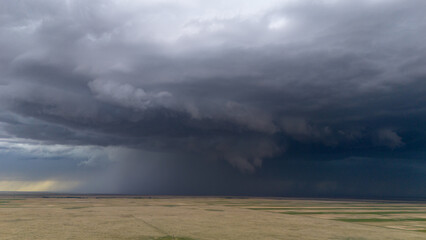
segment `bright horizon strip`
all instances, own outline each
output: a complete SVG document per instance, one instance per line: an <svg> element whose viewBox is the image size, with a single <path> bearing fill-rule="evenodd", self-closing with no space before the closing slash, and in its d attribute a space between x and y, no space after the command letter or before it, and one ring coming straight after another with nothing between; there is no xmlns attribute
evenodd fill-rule
<svg viewBox="0 0 426 240"><path fill-rule="evenodd" d="M7 180L5 181L0 181L0 191L23 192L35 192L58 191L64 191L69 190L74 188L79 184L76 182L67 182L54 180L32 181L25 181Z"/></svg>

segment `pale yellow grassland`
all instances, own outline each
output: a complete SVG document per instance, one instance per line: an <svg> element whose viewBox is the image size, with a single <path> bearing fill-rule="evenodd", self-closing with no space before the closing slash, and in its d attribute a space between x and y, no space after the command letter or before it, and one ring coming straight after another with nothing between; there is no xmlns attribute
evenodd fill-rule
<svg viewBox="0 0 426 240"><path fill-rule="evenodd" d="M0 239L125 239L174 239L180 239L230 239L235 240L266 239L333 239L337 240L394 239L408 240L413 239L426 239L426 221L422 221L426 216L422 211L426 210L426 203L411 203L313 200L247 198L246 199L212 198L150 198L90 196L77 197L48 195L49 198L38 197L0 196ZM347 218L375 219L382 218L397 220L386 222L346 222L339 220ZM287 214L286 211L297 212L320 212L320 214ZM415 211L420 213L399 213L377 214L378 211L390 212ZM354 213L372 211L374 214L352 214L351 207ZM397 219L417 219L418 221L401 221ZM340 215L335 212L345 212Z"/></svg>

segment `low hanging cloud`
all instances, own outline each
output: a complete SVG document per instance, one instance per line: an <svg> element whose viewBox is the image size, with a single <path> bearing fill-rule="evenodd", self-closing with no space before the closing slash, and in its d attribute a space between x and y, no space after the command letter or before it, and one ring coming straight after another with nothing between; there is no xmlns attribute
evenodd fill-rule
<svg viewBox="0 0 426 240"><path fill-rule="evenodd" d="M151 93L146 93L143 89L135 87L127 83L121 84L120 83L108 80L96 79L90 82L89 81L89 86L92 91L97 99L114 104L116 104L120 106L143 110L150 107L154 107L163 106L162 102L166 102L167 98L171 98L171 94L167 92Z"/></svg>
<svg viewBox="0 0 426 240"><path fill-rule="evenodd" d="M390 148L394 148L403 146L404 144L401 137L394 131L390 129L381 129L377 132L377 136L378 144L381 145L386 146Z"/></svg>
<svg viewBox="0 0 426 240"><path fill-rule="evenodd" d="M61 144L72 146L118 146L176 154L187 153L198 159L203 152L208 158L223 159L244 172L255 172L265 159L284 156L295 145L310 146L318 144L318 148L368 152L384 146L402 151L406 148L423 148L425 143L413 145L426 136L426 128L416 123L425 119L425 56L423 47L426 36L425 1L267 1L263 2L239 1L208 3L204 1L89 1L36 1L2 1L0 5L0 136L34 140L46 145ZM386 126L394 126L399 131L389 130Z"/></svg>

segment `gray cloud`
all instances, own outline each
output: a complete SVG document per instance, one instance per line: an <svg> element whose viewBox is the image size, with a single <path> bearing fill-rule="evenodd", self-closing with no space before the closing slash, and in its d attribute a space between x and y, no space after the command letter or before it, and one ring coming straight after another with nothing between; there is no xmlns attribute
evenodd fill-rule
<svg viewBox="0 0 426 240"><path fill-rule="evenodd" d="M388 129L382 129L377 132L378 144L379 144L390 147L391 148L400 147L404 145L404 144L401 138L395 131Z"/></svg>
<svg viewBox="0 0 426 240"><path fill-rule="evenodd" d="M129 84L122 84L112 81L106 80L96 79L90 82L89 81L89 86L92 91L97 99L126 107L143 110L149 107L155 107L155 105L162 105L161 103L165 99L171 97L171 94L167 92L151 93L146 93L143 89L135 87Z"/></svg>
<svg viewBox="0 0 426 240"><path fill-rule="evenodd" d="M332 148L336 151L382 151L381 147L401 151L423 149L426 130L420 123L426 119L425 100L426 56L423 45L426 39L426 3L422 1L269 1L262 4L248 1L208 3L201 1L122 2L114 1L4 1L0 3L0 137L37 140L44 144L62 144L72 146L115 146L177 154L190 154L192 158L223 159L244 172L253 172L262 165L262 160L286 155L293 145L319 145L322 150ZM334 185L326 181L317 186L327 189ZM94 157L82 162L89 165L100 160Z"/></svg>

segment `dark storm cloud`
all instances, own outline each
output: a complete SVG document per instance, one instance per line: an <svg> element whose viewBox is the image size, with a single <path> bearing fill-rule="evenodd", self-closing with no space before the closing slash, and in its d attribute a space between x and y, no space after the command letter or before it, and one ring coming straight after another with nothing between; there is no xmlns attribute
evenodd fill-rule
<svg viewBox="0 0 426 240"><path fill-rule="evenodd" d="M205 158L224 159L241 170L251 172L260 167L263 159L295 154L295 150L349 152L351 156L369 152L415 151L425 148L426 92L426 51L424 43L426 39L426 3L422 1L322 1L274 2L274 6L261 10L222 13L220 7L206 13L207 4L189 0L175 3L97 1L4 1L0 2L0 77L1 137L41 140L46 144L121 146L170 153L189 153L194 159Z"/></svg>

